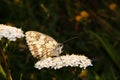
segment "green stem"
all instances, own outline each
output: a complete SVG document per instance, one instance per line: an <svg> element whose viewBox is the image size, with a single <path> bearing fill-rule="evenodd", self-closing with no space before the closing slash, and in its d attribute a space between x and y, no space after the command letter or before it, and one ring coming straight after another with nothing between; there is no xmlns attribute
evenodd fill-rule
<svg viewBox="0 0 120 80"><path fill-rule="evenodd" d="M4 46L3 50L5 53L10 43L10 41L9 41L5 44L5 48Z"/></svg>
<svg viewBox="0 0 120 80"><path fill-rule="evenodd" d="M108 41L104 38L101 37L97 34L91 31L90 34L91 34L97 38L100 42L107 52L108 54L116 65L118 65L116 66L120 69L119 59L116 54L118 53L112 48L112 47Z"/></svg>
<svg viewBox="0 0 120 80"><path fill-rule="evenodd" d="M2 60L5 65L6 72L6 76L7 80L12 80L11 74L9 70L8 61L7 63L8 60L7 55L5 55L4 51L0 49L0 53L2 58Z"/></svg>
<svg viewBox="0 0 120 80"><path fill-rule="evenodd" d="M6 74L1 65L0 63L0 73L4 79L7 79Z"/></svg>

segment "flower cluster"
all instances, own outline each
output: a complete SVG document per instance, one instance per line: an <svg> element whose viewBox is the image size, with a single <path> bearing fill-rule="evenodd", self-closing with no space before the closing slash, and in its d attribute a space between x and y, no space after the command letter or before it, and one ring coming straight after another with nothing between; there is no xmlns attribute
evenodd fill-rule
<svg viewBox="0 0 120 80"><path fill-rule="evenodd" d="M67 66L75 67L79 67L85 69L87 68L85 67L92 66L91 60L86 57L87 56L81 55L77 55L71 54L73 55L68 55L55 57L51 58L53 57L49 57L45 59L39 61L35 64L35 68L38 68L39 70L43 68L48 68L59 69L63 67L69 67Z"/></svg>
<svg viewBox="0 0 120 80"><path fill-rule="evenodd" d="M15 27L10 26L6 25L0 24L0 40L4 37L11 41L16 41L17 37L18 38L24 37L23 31L22 30Z"/></svg>

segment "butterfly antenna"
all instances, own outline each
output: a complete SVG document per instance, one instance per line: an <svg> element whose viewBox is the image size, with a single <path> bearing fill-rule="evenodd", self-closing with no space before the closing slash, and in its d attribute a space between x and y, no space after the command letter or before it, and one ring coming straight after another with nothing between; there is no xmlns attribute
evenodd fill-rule
<svg viewBox="0 0 120 80"><path fill-rule="evenodd" d="M80 37L75 37L71 38L63 42L63 44L64 44L72 40L79 38Z"/></svg>

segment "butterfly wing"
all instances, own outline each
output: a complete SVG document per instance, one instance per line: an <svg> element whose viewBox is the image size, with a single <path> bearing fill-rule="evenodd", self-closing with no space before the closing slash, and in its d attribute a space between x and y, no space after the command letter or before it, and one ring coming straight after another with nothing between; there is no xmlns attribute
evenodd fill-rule
<svg viewBox="0 0 120 80"><path fill-rule="evenodd" d="M56 47L58 44L53 38L45 34L39 32L33 31L27 31L25 34L27 43L29 48L29 49L34 57L41 58L46 58L52 56L58 56L60 53L59 54L53 53L53 51Z"/></svg>

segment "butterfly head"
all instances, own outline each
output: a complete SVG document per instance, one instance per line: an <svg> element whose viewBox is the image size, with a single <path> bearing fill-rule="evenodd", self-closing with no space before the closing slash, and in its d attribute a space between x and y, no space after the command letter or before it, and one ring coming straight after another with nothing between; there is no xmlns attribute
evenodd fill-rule
<svg viewBox="0 0 120 80"><path fill-rule="evenodd" d="M53 49L53 53L55 56L59 56L62 52L63 44L62 43L58 43L58 46L57 44L54 50Z"/></svg>

